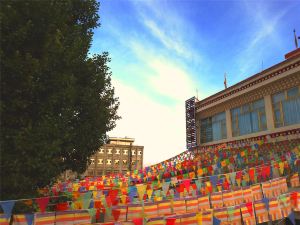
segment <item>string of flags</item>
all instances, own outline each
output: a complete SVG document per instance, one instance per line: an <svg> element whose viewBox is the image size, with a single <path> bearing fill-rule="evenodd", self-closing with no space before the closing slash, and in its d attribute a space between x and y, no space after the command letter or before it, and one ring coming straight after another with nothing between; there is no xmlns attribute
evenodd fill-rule
<svg viewBox="0 0 300 225"><path fill-rule="evenodd" d="M96 177L79 180L56 183L48 189L40 190L41 197L37 198L6 201L0 202L3 213L0 219L9 220L12 216L12 211L16 202L23 202L30 206L36 205L41 213L47 213L50 204L56 204L54 216L60 211L69 210L87 210L88 216L97 217L102 212L115 218L123 215L117 207L128 205L128 211L130 204L139 204L142 209L147 208L147 204L156 204L158 208L161 203L166 204L172 211L173 203L183 199L188 210L187 202L192 198L198 209L200 198L206 198L216 221L220 219L218 215L222 215L222 209L227 212L227 217L234 218L238 211L242 212L243 204L248 209L259 211L259 204L263 204L269 214L274 216L279 215L271 212L274 205L278 204L277 200L283 205L298 198L298 194L291 194L288 201L284 196L288 189L287 180L293 188L299 186L299 175L298 177L300 152L299 140L289 141L290 142L268 143L263 143L257 147L247 146L237 149L225 149L225 146L213 149L200 154L185 153L181 156L135 172L133 174ZM32 213L21 217L31 225L34 217ZM66 202L55 203L55 200L64 196L68 198ZM197 212L196 218L200 217L204 220L208 218L205 211L201 215ZM252 201L252 207L248 203ZM254 208L257 202L258 208ZM288 212L283 213L286 217ZM128 212L126 210L126 220ZM238 206L241 208L232 208Z"/></svg>

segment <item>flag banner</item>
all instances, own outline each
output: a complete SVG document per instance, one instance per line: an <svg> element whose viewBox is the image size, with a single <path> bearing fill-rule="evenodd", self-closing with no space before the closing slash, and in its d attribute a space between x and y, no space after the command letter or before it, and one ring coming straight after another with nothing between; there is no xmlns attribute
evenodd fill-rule
<svg viewBox="0 0 300 225"><path fill-rule="evenodd" d="M145 203L144 206L144 213L146 218L152 218L157 217L159 216L158 211L158 207L157 203Z"/></svg>
<svg viewBox="0 0 300 225"><path fill-rule="evenodd" d="M269 221L269 217L268 212L266 206L266 204L261 200L259 200L254 202L254 206L256 215L256 219L258 223L268 222Z"/></svg>
<svg viewBox="0 0 300 225"><path fill-rule="evenodd" d="M233 193L232 191L223 191L222 194L223 198L224 206L231 206L235 205L235 203Z"/></svg>
<svg viewBox="0 0 300 225"><path fill-rule="evenodd" d="M289 221L294 225L296 225L295 217L295 213L293 212L291 212L288 216Z"/></svg>
<svg viewBox="0 0 300 225"><path fill-rule="evenodd" d="M35 199L35 200L39 207L41 212L43 213L43 211L44 213L49 202L49 199L51 198L47 197L41 197L43 198L39 198Z"/></svg>
<svg viewBox="0 0 300 225"><path fill-rule="evenodd" d="M229 208L227 208L228 210L228 222L233 225L239 225L243 224L241 222L241 207L239 206L233 206Z"/></svg>
<svg viewBox="0 0 300 225"><path fill-rule="evenodd" d="M83 209L88 209L89 205L90 205L91 197L92 193L91 192L87 192L83 194L82 198L82 202L83 206L82 204Z"/></svg>
<svg viewBox="0 0 300 225"><path fill-rule="evenodd" d="M78 214L75 214L75 215L76 220L79 216L83 221L84 219L86 223L88 218L90 221L90 223L95 223L96 221L96 217L97 209L93 208L91 208L87 210L89 215L88 217L86 214L82 215Z"/></svg>
<svg viewBox="0 0 300 225"><path fill-rule="evenodd" d="M209 209L205 211L202 211L202 225L211 225L213 221L213 211Z"/></svg>
<svg viewBox="0 0 300 225"><path fill-rule="evenodd" d="M291 187L299 187L300 185L299 177L298 173L294 174L290 179Z"/></svg>
<svg viewBox="0 0 300 225"><path fill-rule="evenodd" d="M293 198L294 211L295 211L299 212L300 210L300 193L298 190ZM296 200L297 199L296 201L294 198L295 196L297 196ZM292 196L291 197L292 199Z"/></svg>
<svg viewBox="0 0 300 225"><path fill-rule="evenodd" d="M159 216L171 215L170 214L172 213L171 202L167 200L162 201L158 202L158 210Z"/></svg>
<svg viewBox="0 0 300 225"><path fill-rule="evenodd" d="M25 214L25 218L26 218L27 225L32 225L33 223L34 218L34 214Z"/></svg>
<svg viewBox="0 0 300 225"><path fill-rule="evenodd" d="M284 217L288 217L289 213L290 214L292 210L290 199L290 196L288 195L281 195L283 196L279 196L279 206L281 210L282 216Z"/></svg>
<svg viewBox="0 0 300 225"><path fill-rule="evenodd" d="M112 209L112 215L115 221L118 221L121 213L121 211L117 209Z"/></svg>
<svg viewBox="0 0 300 225"><path fill-rule="evenodd" d="M270 180L271 188L273 196L274 197L279 196L281 193L282 195L280 185L280 180L279 178L275 178L277 179Z"/></svg>
<svg viewBox="0 0 300 225"><path fill-rule="evenodd" d="M181 225L180 216L181 215L170 215L172 216L168 216L164 217L166 218L166 224L167 225L167 223L175 223L172 225ZM168 221L169 219L169 222Z"/></svg>
<svg viewBox="0 0 300 225"><path fill-rule="evenodd" d="M243 186L242 191L244 202L251 202L253 201L252 194L252 189L249 187L244 187Z"/></svg>
<svg viewBox="0 0 300 225"><path fill-rule="evenodd" d="M73 211L74 215L74 224L84 224L91 223L93 217L95 217L96 211L95 213L95 209L90 209L86 210L79 210Z"/></svg>
<svg viewBox="0 0 300 225"><path fill-rule="evenodd" d="M120 205L116 206L113 206L112 209L112 215L114 212L114 210L117 211L121 212L120 213L118 219L118 221L126 221L127 215L127 205Z"/></svg>
<svg viewBox="0 0 300 225"><path fill-rule="evenodd" d="M181 216L181 225L198 225L198 221L196 213L188 213Z"/></svg>
<svg viewBox="0 0 300 225"><path fill-rule="evenodd" d="M274 197L273 194L271 187L271 184L268 180L267 182L261 183L263 193L266 198L270 198Z"/></svg>
<svg viewBox="0 0 300 225"><path fill-rule="evenodd" d="M279 178L279 184L281 192L281 194L283 194L287 192L288 190L287 182L285 177L281 177L283 178Z"/></svg>
<svg viewBox="0 0 300 225"><path fill-rule="evenodd" d="M24 214L20 214L22 215L13 215L12 220L13 220L13 224L16 225L28 225L27 218L26 220L26 215Z"/></svg>
<svg viewBox="0 0 300 225"><path fill-rule="evenodd" d="M185 214L186 212L186 206L185 199L174 199L172 203L173 213L178 214L176 215Z"/></svg>
<svg viewBox="0 0 300 225"><path fill-rule="evenodd" d="M226 207L222 208L218 208L213 210L214 216L215 217L221 221L222 223L224 222L228 222L228 212Z"/></svg>
<svg viewBox="0 0 300 225"><path fill-rule="evenodd" d="M44 213L35 213L34 224L37 225L54 225L55 223L55 213L53 212L48 212Z"/></svg>
<svg viewBox="0 0 300 225"><path fill-rule="evenodd" d="M5 218L7 219L11 217L12 210L14 206L16 201L1 201L0 204L3 210Z"/></svg>
<svg viewBox="0 0 300 225"><path fill-rule="evenodd" d="M211 204L213 208L219 208L223 207L223 203L222 194L221 192L214 192L216 193L212 193L210 197L211 201Z"/></svg>
<svg viewBox="0 0 300 225"><path fill-rule="evenodd" d="M261 188L260 184L257 184L252 186L251 187L253 200L256 201L260 200L262 199L262 195Z"/></svg>
<svg viewBox="0 0 300 225"><path fill-rule="evenodd" d="M133 220L132 218L132 222L135 224L133 225L143 225L143 218L135 218Z"/></svg>
<svg viewBox="0 0 300 225"><path fill-rule="evenodd" d="M163 189L164 196L166 196L169 189L170 183L171 182L164 182L162 186L162 191Z"/></svg>
<svg viewBox="0 0 300 225"><path fill-rule="evenodd" d="M185 180L182 181L186 190L189 191L190 187L190 184L191 180L189 179Z"/></svg>
<svg viewBox="0 0 300 225"><path fill-rule="evenodd" d="M74 223L75 218L74 217L75 211L58 211L60 212L56 212L55 221L55 225L73 225Z"/></svg>
<svg viewBox="0 0 300 225"><path fill-rule="evenodd" d="M150 218L146 220L146 225L164 225L168 224L173 225L175 224L176 218L169 218L165 219L164 217L157 217L153 218Z"/></svg>
<svg viewBox="0 0 300 225"><path fill-rule="evenodd" d="M148 199L151 199L152 197L153 189L149 189L145 192L147 192Z"/></svg>
<svg viewBox="0 0 300 225"><path fill-rule="evenodd" d="M204 196L202 196L198 197L198 205L199 211L203 211L211 208L210 205L210 200L208 195Z"/></svg>
<svg viewBox="0 0 300 225"><path fill-rule="evenodd" d="M282 211L281 213L279 202L277 198L270 198L269 201L269 214L272 221L278 220L283 218Z"/></svg>
<svg viewBox="0 0 300 225"><path fill-rule="evenodd" d="M146 191L147 185L145 184L139 184L135 187L137 187L138 196L140 201L142 201L144 197L144 195Z"/></svg>
<svg viewBox="0 0 300 225"><path fill-rule="evenodd" d="M255 218L254 213L253 209L254 210L252 202L247 202L249 203L241 204L241 209L242 217L244 224L249 225L256 225L256 221Z"/></svg>
<svg viewBox="0 0 300 225"><path fill-rule="evenodd" d="M198 212L198 199L197 197L194 197L190 198L186 198L186 211L189 213L194 213Z"/></svg>
<svg viewBox="0 0 300 225"><path fill-rule="evenodd" d="M128 204L127 219L127 220L131 220L135 218L141 218L141 214L143 210L143 208L141 204Z"/></svg>

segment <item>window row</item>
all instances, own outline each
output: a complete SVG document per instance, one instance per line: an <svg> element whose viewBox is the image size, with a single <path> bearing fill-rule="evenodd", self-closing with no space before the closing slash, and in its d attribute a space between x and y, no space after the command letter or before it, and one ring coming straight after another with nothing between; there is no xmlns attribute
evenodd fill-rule
<svg viewBox="0 0 300 225"><path fill-rule="evenodd" d="M131 151L132 155L142 155L142 151L141 150L135 151L137 150L133 150ZM121 150L119 149L115 149L114 154L119 155L121 154ZM113 154L113 149L107 149L107 154ZM98 153L103 154L104 154L105 150L101 148L98 152ZM123 155L128 155L128 151L130 150L123 150Z"/></svg>
<svg viewBox="0 0 300 225"><path fill-rule="evenodd" d="M111 159L106 159L106 163L105 164L107 165L111 165L113 160ZM104 164L104 161L103 159L98 159L98 160L97 164L100 165ZM115 165L120 165L120 162L121 160L117 159L115 159L114 162ZM134 165L137 163L138 164L141 162L138 160L132 160L131 164ZM128 160L122 160L122 164L123 162L123 165L127 165L128 164ZM91 160L91 164L95 164L95 159L92 158Z"/></svg>
<svg viewBox="0 0 300 225"><path fill-rule="evenodd" d="M267 125L264 99L259 99L259 100L234 108L230 110L232 134L233 137L235 137L248 134L267 130ZM272 100L272 111L274 118L274 124L276 128L289 125L300 123L300 87L297 86L292 88L275 94L271 96ZM200 142L205 143L219 140L227 138L226 120L226 116L225 112L224 112L200 120Z"/></svg>

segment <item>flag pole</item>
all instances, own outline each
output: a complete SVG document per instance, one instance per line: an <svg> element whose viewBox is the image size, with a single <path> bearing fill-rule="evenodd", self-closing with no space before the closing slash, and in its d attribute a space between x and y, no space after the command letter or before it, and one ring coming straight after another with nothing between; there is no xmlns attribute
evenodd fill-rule
<svg viewBox="0 0 300 225"><path fill-rule="evenodd" d="M294 31L294 39L296 50L298 47L298 42L295 28Z"/></svg>

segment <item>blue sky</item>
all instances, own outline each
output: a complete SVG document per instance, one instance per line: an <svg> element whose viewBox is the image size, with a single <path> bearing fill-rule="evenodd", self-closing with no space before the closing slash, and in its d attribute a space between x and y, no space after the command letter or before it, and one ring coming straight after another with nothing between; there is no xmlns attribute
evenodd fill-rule
<svg viewBox="0 0 300 225"><path fill-rule="evenodd" d="M108 51L112 60L110 66L112 73L112 81L116 90L116 94L120 99L120 107L119 114L123 118L117 122L117 127L108 135L122 137L127 136L135 138L137 144L145 146L144 164L148 165L171 157L185 150L185 129L184 100L196 95L196 88L200 100L224 88L223 79L226 71L228 86L232 85L283 60L284 54L294 49L293 29L297 29L300 36L300 20L297 16L300 11L300 1L261 1L243 0L237 1L212 0L208 1L198 0L159 0L155 1L141 0L102 0L100 4L100 16L101 26L95 30L91 53L100 53L104 51Z"/></svg>

